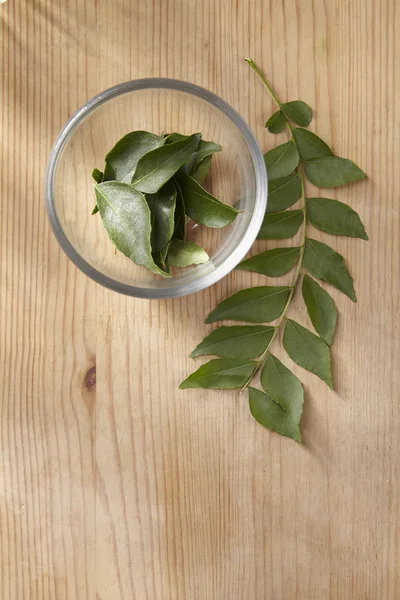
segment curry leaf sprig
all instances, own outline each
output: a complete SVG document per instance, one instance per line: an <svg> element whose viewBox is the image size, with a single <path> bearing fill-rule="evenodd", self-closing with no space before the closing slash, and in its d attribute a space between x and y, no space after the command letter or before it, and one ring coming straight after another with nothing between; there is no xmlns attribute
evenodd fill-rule
<svg viewBox="0 0 400 600"><path fill-rule="evenodd" d="M201 134L185 135L178 133L157 135L147 131L134 131L121 138L106 155L104 172L94 168L92 174L95 184L96 205L91 214L99 212L106 232L118 250L137 264L144 266L153 273L168 277L170 267L184 267L206 263L209 259L207 252L195 243L186 239L187 218L206 227L219 228L230 224L240 212L233 207L222 203L203 188L202 183L209 171L213 154L221 150L221 145L203 140Z"/></svg>
<svg viewBox="0 0 400 600"><path fill-rule="evenodd" d="M251 59L245 59L261 79L278 107L264 125L274 134L287 130L290 140L269 151L264 156L269 182L268 207L257 239L264 240L291 239L303 226L300 245L266 250L241 262L236 268L258 273L271 278L281 276L295 269L291 286L260 286L242 290L221 302L207 317L206 323L229 320L251 323L256 325L223 325L214 330L196 347L190 356L214 355L218 357L204 364L181 383L180 388L248 389L250 410L254 418L264 426L280 434L301 442L300 422L303 410L304 392L300 380L269 351L279 331L283 327L283 347L294 362L318 376L332 389L330 349L337 321L337 310L331 296L314 278L325 281L345 293L351 300L356 301L353 281L344 263L343 257L328 245L309 236L308 224L326 233L369 239L357 213L344 203L328 198L311 198L306 196L306 179L318 187L336 187L367 177L351 160L337 157L323 140L306 128L311 123L312 115L310 107L302 101L280 102L269 84ZM287 316L293 297L300 284L305 305L316 334ZM262 391L249 385L259 371ZM300 201L299 209L287 210Z"/></svg>

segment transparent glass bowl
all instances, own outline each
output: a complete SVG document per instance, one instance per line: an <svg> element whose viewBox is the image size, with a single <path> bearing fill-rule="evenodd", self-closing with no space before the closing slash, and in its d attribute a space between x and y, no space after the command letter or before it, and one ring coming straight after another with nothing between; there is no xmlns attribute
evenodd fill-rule
<svg viewBox="0 0 400 600"><path fill-rule="evenodd" d="M45 186L47 212L57 240L72 261L87 275L99 283L113 290L133 296L147 298L176 297L199 291L218 281L230 272L248 252L258 233L265 213L267 197L267 178L263 156L252 133L236 111L214 94L190 83L167 79L142 79L121 84L104 91L90 100L72 116L59 135L51 151L47 167ZM174 269L168 279L152 274L115 250L105 231L99 214L91 215L95 200L91 173L94 167L103 170L105 155L122 136L134 130L147 130L157 134L176 131L185 134L200 132L205 140L211 140L222 145L222 151L213 156L210 174L204 182L204 187L222 201L243 210L231 225L220 229L209 229L191 222L188 229L188 238L198 243L208 252L210 259L207 263L184 269Z"/></svg>

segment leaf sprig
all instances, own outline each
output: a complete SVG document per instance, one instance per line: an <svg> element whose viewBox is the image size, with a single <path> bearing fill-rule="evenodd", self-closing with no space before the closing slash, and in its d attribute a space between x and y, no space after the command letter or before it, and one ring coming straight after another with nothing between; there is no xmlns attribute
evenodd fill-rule
<svg viewBox="0 0 400 600"><path fill-rule="evenodd" d="M309 237L307 223L329 234L369 239L357 213L344 203L328 198L307 198L306 193L306 179L320 188L340 186L365 178L366 174L350 160L336 156L323 140L306 128L312 120L312 111L306 103L298 100L282 104L252 59L245 59L265 85L278 108L264 124L273 135L287 129L289 140L267 152L264 156L269 182L268 207L257 239L267 240L292 238L303 227L300 246L270 249L242 261L236 268L258 273L270 277L277 277L294 269L294 278L290 286L261 286L241 290L221 302L206 318L206 323L229 320L258 324L253 325L221 326L210 333L191 354L192 358L207 354L219 357L204 364L181 383L180 388L248 389L250 412L258 422L273 431L301 442L300 422L303 410L304 391L300 380L269 351L279 331L283 328L283 346L289 356L295 363L316 375L332 388L330 348L337 322L337 310L331 296L313 277L331 284L348 296L351 300L356 301L353 280L346 267L342 256L326 244ZM300 284L305 305L316 334L286 316L291 302ZM259 371L262 391L249 385ZM288 210L299 200L301 207L295 210ZM259 325L273 321L275 325Z"/></svg>

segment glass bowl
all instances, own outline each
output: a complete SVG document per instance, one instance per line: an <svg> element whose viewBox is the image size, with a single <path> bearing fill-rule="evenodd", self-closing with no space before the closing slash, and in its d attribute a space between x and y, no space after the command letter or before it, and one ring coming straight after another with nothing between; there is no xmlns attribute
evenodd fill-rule
<svg viewBox="0 0 400 600"><path fill-rule="evenodd" d="M147 298L164 298L181 296L202 290L224 277L243 259L255 240L265 213L267 197L267 177L263 156L253 135L243 120L232 107L211 92L187 82L161 78L130 81L105 90L90 100L73 115L62 130L52 148L47 166L45 188L47 213L58 242L75 265L97 282L113 290L133 296ZM219 143L223 149L212 158L210 174L202 185L219 199L242 210L231 225L220 229L209 229L189 221L188 238L198 243L208 252L210 259L207 263L183 269L173 269L170 279L154 275L133 262L115 249L102 224L100 214L91 215L95 200L91 174L94 167L103 170L105 155L122 136L134 130L147 130L157 134L176 131L183 134L201 133L204 139Z"/></svg>

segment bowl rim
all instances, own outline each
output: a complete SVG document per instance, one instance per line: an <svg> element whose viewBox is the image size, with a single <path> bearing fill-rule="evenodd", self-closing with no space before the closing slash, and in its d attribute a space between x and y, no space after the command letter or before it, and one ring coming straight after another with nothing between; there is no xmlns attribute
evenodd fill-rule
<svg viewBox="0 0 400 600"><path fill-rule="evenodd" d="M212 285L227 275L244 257L250 249L260 229L266 210L268 190L268 179L263 156L255 137L242 117L225 101L212 92L192 83L168 78L144 78L124 82L111 87L99 93L90 99L75 112L63 126L50 151L45 174L45 199L46 209L54 235L63 250L75 265L90 278L107 288L129 296L144 298L166 298L183 296L200 291ZM187 93L199 97L220 110L238 127L249 150L253 164L256 181L256 195L253 213L246 231L237 246L225 261L211 271L180 286L152 288L139 287L114 280L92 266L76 251L64 232L58 217L54 201L54 188L56 171L62 152L71 136L85 118L106 102L127 93L145 89L168 89Z"/></svg>

